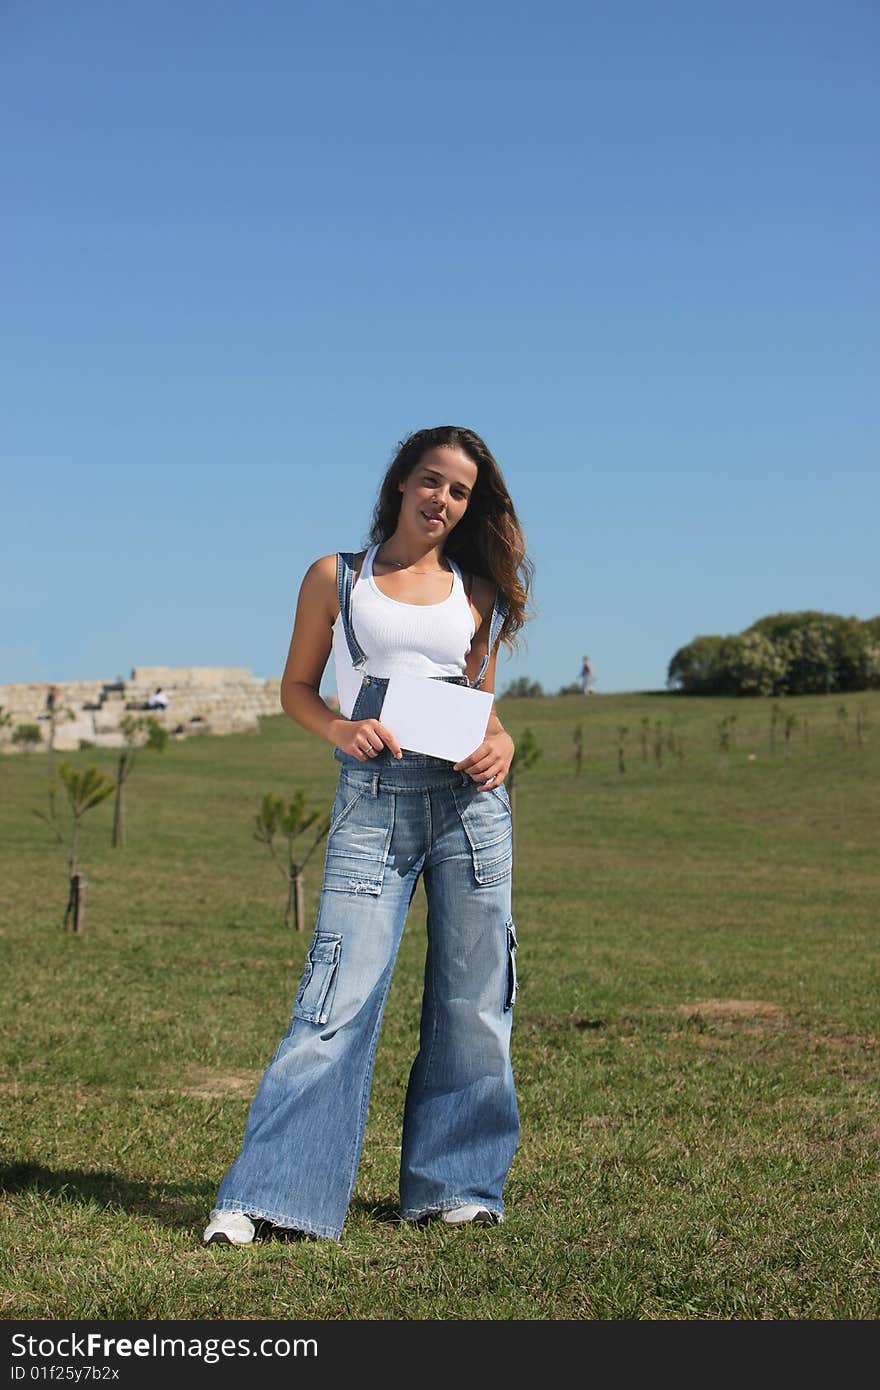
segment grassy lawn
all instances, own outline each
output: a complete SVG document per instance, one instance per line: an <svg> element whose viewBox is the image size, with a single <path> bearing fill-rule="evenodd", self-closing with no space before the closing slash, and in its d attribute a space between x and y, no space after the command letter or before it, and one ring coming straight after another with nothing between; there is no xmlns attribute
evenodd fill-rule
<svg viewBox="0 0 880 1390"><path fill-rule="evenodd" d="M201 1233L220 1175L237 1151L249 1101L287 1021L309 938L281 926L285 884L252 832L261 795L303 788L316 806L329 806L337 769L330 750L282 717L264 721L260 735L195 739L141 755L127 786L127 847L110 849L111 801L86 816L80 858L89 883L85 931L78 938L61 930L67 888L64 853L32 810L46 808L47 756L37 754L0 758L0 944L6 1004L2 1022L2 1316L8 1319L873 1319L880 1315L878 1229L878 903L880 899L880 693L784 701L690 700L659 694L509 700L500 713L515 737L530 727L543 752L516 788L514 901L521 985L512 1040L523 1134L505 1194L508 1218L500 1228L402 1227L394 1221L400 1122L407 1071L416 1047L424 946L424 896L416 894L385 1016L358 1185L341 1243L262 1241L246 1249L202 1247ZM313 918L321 877L320 850L306 869L306 915ZM86 749L67 761L113 771L113 753ZM582 725L584 764L576 776L572 734Z"/></svg>

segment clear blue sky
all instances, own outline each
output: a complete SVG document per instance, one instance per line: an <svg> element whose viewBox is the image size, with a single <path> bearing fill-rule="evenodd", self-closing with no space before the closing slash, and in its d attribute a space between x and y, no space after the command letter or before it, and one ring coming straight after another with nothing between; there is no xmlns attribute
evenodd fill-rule
<svg viewBox="0 0 880 1390"><path fill-rule="evenodd" d="M4 208L0 223L2 536L0 682L127 675L132 664L242 665L265 677L281 673L301 577L314 557L362 542L379 480L400 438L416 427L453 422L478 430L500 460L536 562L535 617L520 655L499 665L499 687L524 674L555 692L591 654L601 692L663 687L669 656L697 633L737 631L774 610L813 608L866 618L878 613L878 47L880 11L871 0L601 0L365 0L349 3L288 0L6 0L0 8L0 99Z"/></svg>

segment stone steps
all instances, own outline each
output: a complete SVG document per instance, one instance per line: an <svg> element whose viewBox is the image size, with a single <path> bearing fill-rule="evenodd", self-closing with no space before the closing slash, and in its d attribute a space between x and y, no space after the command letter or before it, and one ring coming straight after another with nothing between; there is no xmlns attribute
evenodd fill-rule
<svg viewBox="0 0 880 1390"><path fill-rule="evenodd" d="M244 668L185 668L135 667L129 681L70 681L59 687L59 711L56 715L54 747L59 751L75 750L84 742L104 747L118 747L125 744L120 722L126 717L154 717L161 726L179 737L205 733L218 734L259 731L259 718L281 714L278 678L260 679ZM51 725L46 703L50 682L0 685L0 707L12 721L0 730L0 752L19 751L11 742L12 733L18 724L37 724L44 737L38 748L48 749ZM163 688L170 702L166 710L147 710L147 700L157 687Z"/></svg>

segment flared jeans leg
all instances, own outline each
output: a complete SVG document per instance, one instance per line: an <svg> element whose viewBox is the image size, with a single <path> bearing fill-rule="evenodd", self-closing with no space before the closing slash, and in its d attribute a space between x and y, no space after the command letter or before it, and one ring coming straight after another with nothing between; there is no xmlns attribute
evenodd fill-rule
<svg viewBox="0 0 880 1390"><path fill-rule="evenodd" d="M242 1149L220 1183L215 1205L222 1210L238 1211L287 1227L338 1240L354 1186L363 1137L379 1029L406 916L424 857L402 823L392 843L394 798L367 794L359 797L344 787L333 808L338 823L331 830L317 923L293 1009L291 1024L264 1074L247 1119Z"/></svg>
<svg viewBox="0 0 880 1390"><path fill-rule="evenodd" d="M408 1219L473 1202L503 1216L502 1190L518 1143L519 1119L510 1055L511 1026L516 990L516 937L510 906L509 816L505 799L474 790L463 793L470 843L454 820L443 832L432 795L435 841L425 872L428 941L419 1051L411 1071L405 1105L400 1181L401 1215ZM495 835L491 849L480 837Z"/></svg>

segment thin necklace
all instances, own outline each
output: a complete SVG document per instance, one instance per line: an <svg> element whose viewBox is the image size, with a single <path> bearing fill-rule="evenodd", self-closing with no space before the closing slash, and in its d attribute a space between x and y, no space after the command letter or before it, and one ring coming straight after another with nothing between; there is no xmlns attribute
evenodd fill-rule
<svg viewBox="0 0 880 1390"><path fill-rule="evenodd" d="M411 568L407 562L401 562L385 557L380 557L381 562L390 564L400 569L406 569ZM441 566L436 569L418 571L412 568L411 573L418 575L427 575L435 573L445 573L448 571L443 570Z"/></svg>

